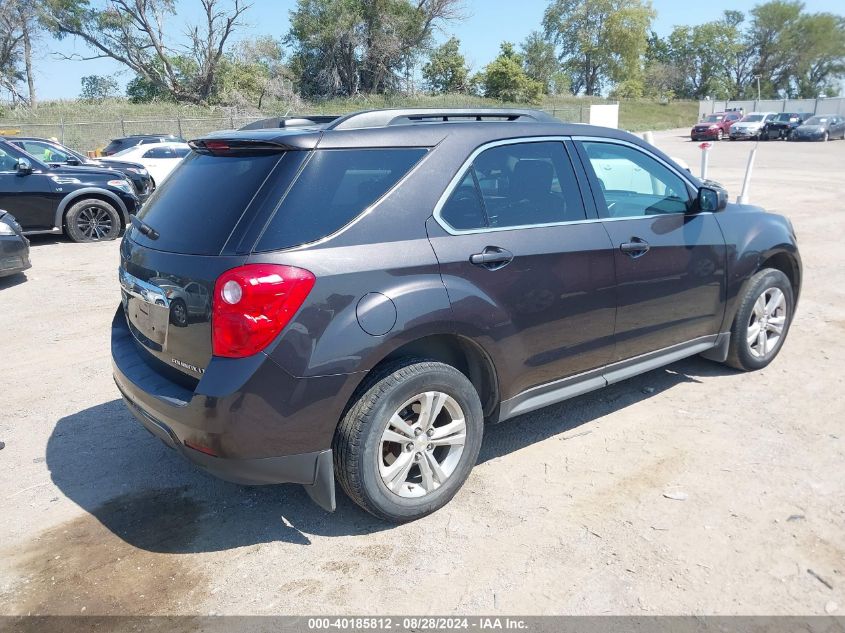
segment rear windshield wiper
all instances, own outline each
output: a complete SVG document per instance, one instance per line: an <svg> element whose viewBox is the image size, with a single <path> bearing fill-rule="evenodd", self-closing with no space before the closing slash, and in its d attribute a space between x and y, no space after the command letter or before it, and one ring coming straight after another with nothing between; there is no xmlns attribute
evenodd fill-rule
<svg viewBox="0 0 845 633"><path fill-rule="evenodd" d="M143 235L152 240L156 240L161 236L155 229L138 218L135 214L130 215L130 220L133 226Z"/></svg>

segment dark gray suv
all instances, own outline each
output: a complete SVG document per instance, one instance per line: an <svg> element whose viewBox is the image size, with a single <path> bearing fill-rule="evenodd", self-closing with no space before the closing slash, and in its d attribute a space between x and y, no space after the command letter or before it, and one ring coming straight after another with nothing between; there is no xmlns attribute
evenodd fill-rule
<svg viewBox="0 0 845 633"><path fill-rule="evenodd" d="M123 299L112 324L114 378L130 410L146 428L193 462L222 478L248 484L300 483L324 508L335 509L335 478L355 502L380 518L401 523L443 507L462 485L477 459L485 423L502 421L698 353L746 371L765 367L780 350L795 312L802 266L789 220L754 207L728 204L726 192L714 183L697 180L654 147L623 131L561 122L531 110L386 110L356 113L331 120L276 120L276 128L220 133L191 142L194 151L156 191L123 238L119 273Z"/></svg>

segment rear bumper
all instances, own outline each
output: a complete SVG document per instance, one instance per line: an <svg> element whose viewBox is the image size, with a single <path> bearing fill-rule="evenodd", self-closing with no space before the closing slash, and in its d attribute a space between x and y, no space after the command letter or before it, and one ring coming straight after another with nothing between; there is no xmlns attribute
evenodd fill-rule
<svg viewBox="0 0 845 633"><path fill-rule="evenodd" d="M29 242L25 237L18 235L0 236L0 277L16 274L31 268L31 264L29 256Z"/></svg>
<svg viewBox="0 0 845 633"><path fill-rule="evenodd" d="M191 462L218 478L246 485L293 483L304 485L312 499L327 510L334 510L335 502L332 453L330 449L334 425L329 429L315 425L308 411L296 410L297 394L308 391L308 384L287 375L266 357L251 360L253 367L247 368L243 383L237 369L230 372L232 391L228 396L214 396L202 393L202 380L194 391L174 382L145 359L125 324L123 313L119 308L112 325L112 359L114 380L130 412L150 432ZM329 427L332 399L325 404L324 427ZM302 428L308 426L312 432L306 436ZM273 386L273 392L265 391L269 385ZM322 381L317 377L308 382Z"/></svg>

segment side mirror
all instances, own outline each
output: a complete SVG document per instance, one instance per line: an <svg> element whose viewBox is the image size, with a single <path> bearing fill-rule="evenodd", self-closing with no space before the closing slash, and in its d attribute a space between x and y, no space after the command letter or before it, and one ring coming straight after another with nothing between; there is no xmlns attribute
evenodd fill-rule
<svg viewBox="0 0 845 633"><path fill-rule="evenodd" d="M726 208L728 200L728 193L724 188L710 184L699 188L696 207L697 211L712 212L717 212Z"/></svg>
<svg viewBox="0 0 845 633"><path fill-rule="evenodd" d="M27 175L33 172L31 163L26 158L19 158L16 164L16 170L19 175Z"/></svg>
<svg viewBox="0 0 845 633"><path fill-rule="evenodd" d="M68 157L65 163L69 166L78 166L80 165L80 161L76 158L72 157Z"/></svg>

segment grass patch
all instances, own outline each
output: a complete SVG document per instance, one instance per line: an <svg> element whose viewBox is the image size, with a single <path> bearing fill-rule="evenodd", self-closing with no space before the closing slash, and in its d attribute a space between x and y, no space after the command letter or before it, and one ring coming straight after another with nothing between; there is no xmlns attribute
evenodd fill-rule
<svg viewBox="0 0 845 633"><path fill-rule="evenodd" d="M0 134L20 134L56 138L70 146L83 151L103 147L111 138L138 133L174 133L189 138L200 136L214 130L240 127L256 118L285 114L289 106L284 103L269 104L260 111L253 109L238 109L215 106L206 107L166 103L132 104L125 100L117 99L95 104L74 100L43 102L36 111L0 109ZM588 123L590 103L609 103L603 99L579 97L551 97L536 105L510 104L471 95L372 95L305 103L291 112L298 114L342 114L358 110L399 107L533 107L548 111L563 121ZM656 130L688 126L697 119L697 102L673 102L666 104L643 100L620 102L620 127L632 131Z"/></svg>

